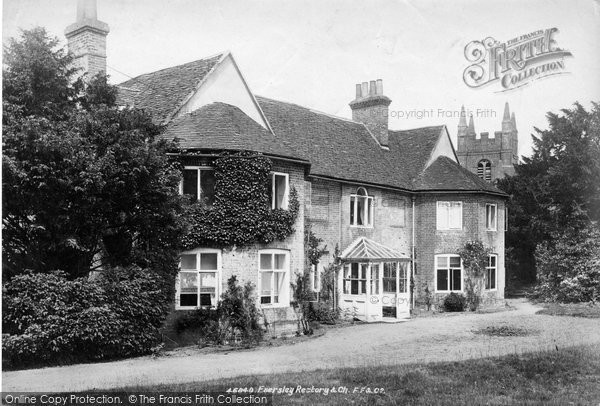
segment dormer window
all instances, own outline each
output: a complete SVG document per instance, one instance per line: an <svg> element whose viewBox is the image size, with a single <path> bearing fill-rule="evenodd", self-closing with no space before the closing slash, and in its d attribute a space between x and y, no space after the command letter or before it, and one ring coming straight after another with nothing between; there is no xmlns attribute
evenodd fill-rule
<svg viewBox="0 0 600 406"><path fill-rule="evenodd" d="M289 174L275 172L271 174L270 183L270 188L269 192L271 197L271 209L282 209L287 210L288 206L289 192Z"/></svg>
<svg viewBox="0 0 600 406"><path fill-rule="evenodd" d="M216 180L214 170L211 168L186 166L183 171L183 179L180 185L180 193L184 195L191 196L197 200L201 200L208 205L213 205L215 194L215 186Z"/></svg>
<svg viewBox="0 0 600 406"><path fill-rule="evenodd" d="M373 197L369 196L365 188L359 187L356 193L350 196L350 222L351 226L368 227L373 227Z"/></svg>

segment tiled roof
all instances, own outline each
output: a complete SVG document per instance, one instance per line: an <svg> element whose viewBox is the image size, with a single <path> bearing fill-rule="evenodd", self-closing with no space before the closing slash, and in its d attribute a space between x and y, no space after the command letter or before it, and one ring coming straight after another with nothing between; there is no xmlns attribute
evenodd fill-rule
<svg viewBox="0 0 600 406"><path fill-rule="evenodd" d="M250 150L272 155L302 160L311 164L310 175L346 181L410 190L462 190L503 193L448 158L438 158L430 167L424 168L444 130L443 125L400 131L389 131L389 149L383 149L363 124L319 112L294 104L257 96L257 100L274 133L262 127L238 108L224 103L212 103L170 122L164 134L165 138L178 138L182 149ZM119 85L119 103L130 104L149 112L158 124L170 119L219 61L223 55L218 55L136 77Z"/></svg>
<svg viewBox="0 0 600 406"><path fill-rule="evenodd" d="M505 194L496 188L491 184L481 179L475 174L446 157L442 156L437 158L431 165L421 173L415 184L415 189L421 191L468 191L472 192L476 191L500 194Z"/></svg>
<svg viewBox="0 0 600 406"><path fill-rule="evenodd" d="M389 150L382 149L364 125L345 119L335 117L300 106L257 96L257 100L270 123L274 132L286 145L311 163L311 174L335 179L348 180L407 189L412 189L412 181L422 170L442 130L442 126L424 128L415 130L390 132L390 141ZM412 147L407 148L405 142Z"/></svg>
<svg viewBox="0 0 600 406"><path fill-rule="evenodd" d="M162 136L168 139L178 138L180 149L237 150L251 150L267 154L292 158L298 158L290 149L284 148L280 141L269 131L262 127L237 107L224 103L216 102L202 107L191 113L182 116L170 122Z"/></svg>
<svg viewBox="0 0 600 406"><path fill-rule="evenodd" d="M154 72L141 75L120 84L118 103L131 105L144 110L151 114L155 123L161 123L171 115L186 99L192 93L196 87L213 68L221 58L222 54L172 67Z"/></svg>
<svg viewBox="0 0 600 406"><path fill-rule="evenodd" d="M341 255L341 259L345 261L383 261L381 260L399 261L404 260L409 262L410 258L404 254L394 249L378 243L364 237L360 237L348 246Z"/></svg>

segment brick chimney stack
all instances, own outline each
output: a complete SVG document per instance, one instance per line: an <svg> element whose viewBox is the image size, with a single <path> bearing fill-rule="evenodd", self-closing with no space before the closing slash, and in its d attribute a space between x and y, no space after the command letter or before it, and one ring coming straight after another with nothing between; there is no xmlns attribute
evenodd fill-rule
<svg viewBox="0 0 600 406"><path fill-rule="evenodd" d="M378 141L380 145L386 147L389 145L388 124L388 107L392 101L389 98L383 95L383 88L382 79L375 81L365 82L356 85L356 99L349 103L352 110L352 120L358 122L362 122Z"/></svg>
<svg viewBox="0 0 600 406"><path fill-rule="evenodd" d="M97 19L97 4L96 0L78 0L77 9L77 18L75 23L68 26L65 31L65 35L68 41L68 47L69 51L74 57L74 62L77 67L81 69L83 74L87 74L88 79L93 77L100 72L106 72L106 38L109 31L109 25Z"/></svg>

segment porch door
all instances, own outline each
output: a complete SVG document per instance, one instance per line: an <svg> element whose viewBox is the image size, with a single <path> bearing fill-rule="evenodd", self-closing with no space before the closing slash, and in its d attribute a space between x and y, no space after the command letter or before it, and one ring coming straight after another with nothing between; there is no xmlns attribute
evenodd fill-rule
<svg viewBox="0 0 600 406"><path fill-rule="evenodd" d="M368 276L369 276L368 284L369 284L367 296L367 301L366 305L367 311L367 320L372 321L381 320L382 316L381 295L381 267L379 263L371 263L369 266Z"/></svg>
<svg viewBox="0 0 600 406"><path fill-rule="evenodd" d="M397 318L410 318L410 273L408 265L408 262L398 262L398 290L396 304L397 314Z"/></svg>
<svg viewBox="0 0 600 406"><path fill-rule="evenodd" d="M383 262L382 279L382 302L381 300L383 317L386 318L397 318L397 307L398 285L398 262Z"/></svg>

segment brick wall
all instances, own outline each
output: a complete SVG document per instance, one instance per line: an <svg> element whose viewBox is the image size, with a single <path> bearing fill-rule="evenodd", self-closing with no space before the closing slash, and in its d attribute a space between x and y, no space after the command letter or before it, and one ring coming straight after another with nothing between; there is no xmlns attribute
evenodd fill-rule
<svg viewBox="0 0 600 406"><path fill-rule="evenodd" d="M350 225L350 195L357 193L357 186L344 184L337 182L320 179L310 179L310 198L307 202L307 210L308 222L316 236L323 239L329 253L322 257L322 262L325 266L333 261L334 250L336 245L342 251L355 240L360 237L365 237L398 250L410 256L412 219L411 214L411 200L407 194L370 187L366 187L367 193L374 198L373 227L358 227Z"/></svg>
<svg viewBox="0 0 600 406"><path fill-rule="evenodd" d="M290 284L295 283L297 275L302 273L304 269L304 207L305 195L304 168L300 165L281 162L273 162L273 172L283 172L289 174L290 189L295 188L297 192L300 205L294 233L283 241L278 241L268 244L257 244L245 248L233 247L221 250L221 273L220 277L221 293L225 291L227 281L232 275L236 275L241 285L249 281L255 285L256 289L255 293L258 293L259 255L259 251L263 249L281 249L289 252L290 268ZM174 329L174 322L186 310L176 310L173 303L172 310L168 316L163 328L163 332L167 337L166 342L177 341L182 338L176 336ZM186 158L185 165L206 165L211 163L205 158ZM293 301L293 292L290 287L289 298ZM201 248L212 248L210 247L197 247Z"/></svg>
<svg viewBox="0 0 600 406"><path fill-rule="evenodd" d="M83 73L88 73L88 77L92 77L102 71L106 72L106 35L91 29L81 31L68 38L68 44L69 52L75 56L74 64L79 68L81 68Z"/></svg>
<svg viewBox="0 0 600 406"><path fill-rule="evenodd" d="M416 254L417 258L415 282L416 298L418 302L422 302L424 298L424 288L428 287L430 292L435 292L435 266L434 262L436 254L455 254L467 241L479 239L487 246L492 248L494 254L498 255L497 284L497 291L486 292L486 296L491 304L495 298L500 299L504 298L505 275L504 240L505 208L503 199L491 196L471 194L423 194L416 198ZM463 207L463 225L462 230L436 230L436 213L437 201L462 201ZM485 203L497 203L497 231L486 231ZM435 300L439 301L448 293L434 293Z"/></svg>

